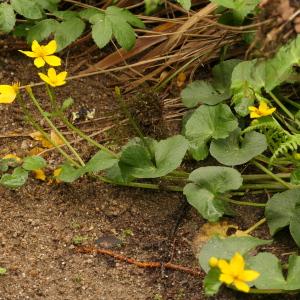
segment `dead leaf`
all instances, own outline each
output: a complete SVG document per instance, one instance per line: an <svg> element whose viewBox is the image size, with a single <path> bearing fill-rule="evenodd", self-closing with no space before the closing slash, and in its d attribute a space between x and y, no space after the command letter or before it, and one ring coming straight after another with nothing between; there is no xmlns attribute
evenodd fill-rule
<svg viewBox="0 0 300 300"><path fill-rule="evenodd" d="M185 73L184 72L180 72L177 77L177 85L179 88L183 86L185 84L186 80L186 78L187 78Z"/></svg>
<svg viewBox="0 0 300 300"><path fill-rule="evenodd" d="M22 161L22 159L15 154L8 154L3 157L1 158L4 159L8 159L6 160L11 159L12 159L16 161L17 163L21 163Z"/></svg>
<svg viewBox="0 0 300 300"><path fill-rule="evenodd" d="M52 143L47 140L41 132L37 131L30 134L30 137L37 141L40 141L43 147L46 148L53 148L54 146ZM58 146L63 145L64 143L60 137L52 130L50 133L50 138L53 143Z"/></svg>

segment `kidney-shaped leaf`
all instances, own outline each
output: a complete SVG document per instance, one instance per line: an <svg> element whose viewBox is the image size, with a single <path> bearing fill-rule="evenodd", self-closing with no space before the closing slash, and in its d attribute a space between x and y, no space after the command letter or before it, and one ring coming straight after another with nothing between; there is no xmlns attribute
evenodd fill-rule
<svg viewBox="0 0 300 300"><path fill-rule="evenodd" d="M214 236L205 244L199 254L198 258L200 265L206 273L210 270L209 264L209 260L212 256L223 259L230 260L237 251L242 255L248 254L247 253L258 246L263 245L269 244L273 241L268 240L264 240L249 236L245 237L236 237L234 236L226 238L221 237L217 236Z"/></svg>
<svg viewBox="0 0 300 300"><path fill-rule="evenodd" d="M38 156L29 156L31 157L26 157L22 166L25 170L31 171L44 168L47 164L45 160L42 157Z"/></svg>
<svg viewBox="0 0 300 300"><path fill-rule="evenodd" d="M284 227L289 226L290 232L297 245L300 246L300 225L299 221L300 215L300 189L292 189L284 192L275 194L267 203L265 213L270 231L272 235L273 235Z"/></svg>
<svg viewBox="0 0 300 300"><path fill-rule="evenodd" d="M235 117L228 106L224 104L219 104L215 106L209 106L203 105L194 111L187 121L184 127L184 133L190 143L193 157L197 160L205 158L207 154L207 148L206 143L212 138L218 139L221 138L226 138L233 131L238 127L238 123Z"/></svg>
<svg viewBox="0 0 300 300"><path fill-rule="evenodd" d="M240 129L236 129L235 131L230 134L230 136L224 139L213 140L210 146L210 152L213 157L221 163L225 165L231 166L244 164L250 160L263 152L267 149L267 143L265 135L254 131L245 134L243 138L240 135Z"/></svg>
<svg viewBox="0 0 300 300"><path fill-rule="evenodd" d="M3 174L0 180L0 185L4 185L3 186L8 188L15 189L20 187L26 183L28 176L28 172L22 168L20 167L16 168L15 168L12 174Z"/></svg>
<svg viewBox="0 0 300 300"><path fill-rule="evenodd" d="M209 167L202 167L190 173L189 180L193 182L186 185L183 192L186 196L188 201L203 217L211 222L216 222L224 213L229 215L233 214L229 207L228 203L218 197L218 195L230 190L239 188L242 183L242 178L239 172L231 168L214 166Z"/></svg>

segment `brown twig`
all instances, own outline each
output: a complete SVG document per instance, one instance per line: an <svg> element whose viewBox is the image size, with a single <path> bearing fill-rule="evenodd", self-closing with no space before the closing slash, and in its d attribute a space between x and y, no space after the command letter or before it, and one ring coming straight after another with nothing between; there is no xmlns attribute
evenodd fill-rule
<svg viewBox="0 0 300 300"><path fill-rule="evenodd" d="M101 254L109 256L121 261L136 265L137 267L144 268L162 268L168 269L175 270L187 273L194 276L201 276L201 273L199 269L193 269L179 265L171 263L154 262L150 261L144 262L136 260L132 258L127 257L110 250L106 249L102 249L88 246L79 246L81 247L77 247L76 251L79 253L88 254Z"/></svg>

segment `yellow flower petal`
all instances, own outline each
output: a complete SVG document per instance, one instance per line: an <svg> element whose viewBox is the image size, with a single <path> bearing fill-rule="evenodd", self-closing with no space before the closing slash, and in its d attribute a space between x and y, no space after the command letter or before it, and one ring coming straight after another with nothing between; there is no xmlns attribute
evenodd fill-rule
<svg viewBox="0 0 300 300"><path fill-rule="evenodd" d="M237 290L247 293L249 292L250 288L245 282L238 280L234 280L233 285L234 283L234 285L237 289Z"/></svg>
<svg viewBox="0 0 300 300"><path fill-rule="evenodd" d="M36 58L37 56L37 54L33 52L29 51L27 51L17 50L20 52L31 58Z"/></svg>
<svg viewBox="0 0 300 300"><path fill-rule="evenodd" d="M227 274L231 274L231 272L230 265L225 260L221 259L218 262L218 266L222 273Z"/></svg>
<svg viewBox="0 0 300 300"><path fill-rule="evenodd" d="M219 278L220 281L226 283L228 285L233 283L234 281L234 277L228 274L221 274Z"/></svg>
<svg viewBox="0 0 300 300"><path fill-rule="evenodd" d="M50 41L47 45L43 46L43 50L45 51L45 55L51 55L56 52L57 48L57 44L55 40L51 40L53 41Z"/></svg>
<svg viewBox="0 0 300 300"><path fill-rule="evenodd" d="M34 65L38 68L43 67L45 64L45 62L43 58L41 57L37 57L34 61Z"/></svg>
<svg viewBox="0 0 300 300"><path fill-rule="evenodd" d="M38 74L43 81L52 86L53 86L53 84L47 75L46 75L42 73L38 73Z"/></svg>
<svg viewBox="0 0 300 300"><path fill-rule="evenodd" d="M66 78L68 73L65 71L61 72L57 75L57 80L61 82L65 81Z"/></svg>
<svg viewBox="0 0 300 300"><path fill-rule="evenodd" d="M239 274L238 279L244 281L252 281L256 279L260 276L260 273L256 271L252 270L245 270Z"/></svg>
<svg viewBox="0 0 300 300"><path fill-rule="evenodd" d="M15 99L17 95L17 92L14 86L8 85L0 85L0 104L7 104L12 103Z"/></svg>
<svg viewBox="0 0 300 300"><path fill-rule="evenodd" d="M248 109L250 111L255 111L253 112L257 111L257 108L253 106L249 106Z"/></svg>
<svg viewBox="0 0 300 300"><path fill-rule="evenodd" d="M231 274L236 277L237 276L243 272L245 265L244 259L239 253L235 253L235 254L231 260L230 263Z"/></svg>
<svg viewBox="0 0 300 300"><path fill-rule="evenodd" d="M261 101L259 105L259 109L258 107L259 111L261 111L262 113L265 112L267 109L268 111L268 105L265 101Z"/></svg>
<svg viewBox="0 0 300 300"><path fill-rule="evenodd" d="M60 66L61 64L61 59L58 57L54 55L49 55L51 56L45 56L44 59L48 65L49 64L51 66Z"/></svg>
<svg viewBox="0 0 300 300"><path fill-rule="evenodd" d="M56 72L54 68L49 68L47 73L49 78L51 82L55 82L56 80L56 76L57 78Z"/></svg>
<svg viewBox="0 0 300 300"><path fill-rule="evenodd" d="M37 41L35 39L32 43L31 50L32 48L32 52L41 52L41 47Z"/></svg>
<svg viewBox="0 0 300 300"><path fill-rule="evenodd" d="M277 109L275 108L271 108L266 111L266 115L270 115Z"/></svg>
<svg viewBox="0 0 300 300"><path fill-rule="evenodd" d="M209 260L209 265L212 267L217 267L218 266L218 262L219 260L215 257L211 257Z"/></svg>
<svg viewBox="0 0 300 300"><path fill-rule="evenodd" d="M46 176L43 170L42 169L38 169L33 171L34 175L35 178L42 181L45 181L46 177Z"/></svg>
<svg viewBox="0 0 300 300"><path fill-rule="evenodd" d="M260 115L256 112L251 112L250 114L250 118L259 118L262 116Z"/></svg>

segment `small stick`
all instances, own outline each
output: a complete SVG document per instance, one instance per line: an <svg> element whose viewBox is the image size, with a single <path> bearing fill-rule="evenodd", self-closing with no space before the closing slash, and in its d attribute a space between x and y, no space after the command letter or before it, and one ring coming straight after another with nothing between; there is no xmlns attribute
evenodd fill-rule
<svg viewBox="0 0 300 300"><path fill-rule="evenodd" d="M201 276L201 274L200 270L195 270L190 268L175 264L171 263L153 262L151 261L144 262L136 260L132 258L127 257L107 249L102 249L93 247L83 246L79 246L81 247L77 247L76 251L79 253L88 254L102 254L107 255L121 261L129 263L129 264L133 264L141 268L160 268L165 267L163 268L181 271L190 274L194 276Z"/></svg>

